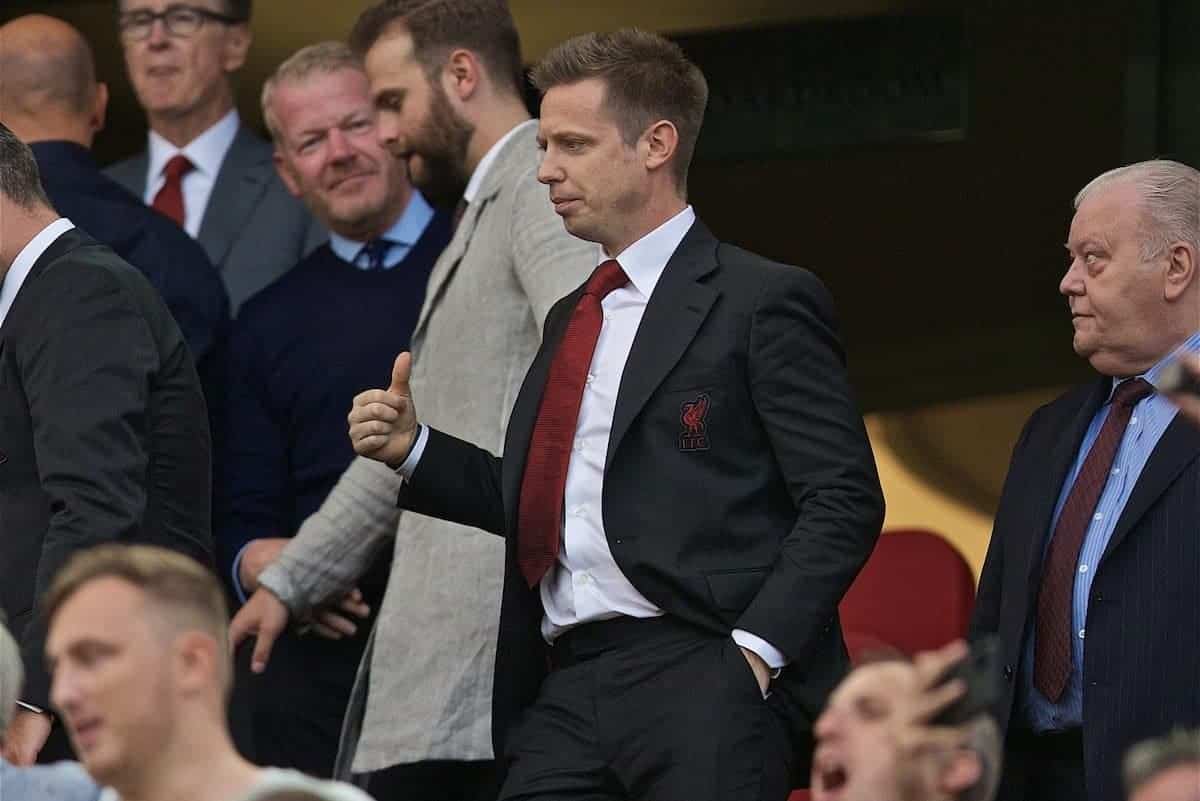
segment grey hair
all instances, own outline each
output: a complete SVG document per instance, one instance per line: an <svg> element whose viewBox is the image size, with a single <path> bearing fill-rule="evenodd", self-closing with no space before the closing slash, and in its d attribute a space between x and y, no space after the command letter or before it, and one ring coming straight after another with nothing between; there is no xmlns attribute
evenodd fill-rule
<svg viewBox="0 0 1200 801"><path fill-rule="evenodd" d="M1126 753L1123 763L1123 776L1127 793L1130 797L1140 787L1166 771L1182 765L1200 765L1200 730L1189 730L1177 729L1165 736L1144 741L1135 745Z"/></svg>
<svg viewBox="0 0 1200 801"><path fill-rule="evenodd" d="M995 797L1000 780L1002 764L1002 745L1000 732L997 724L989 714L982 714L965 723L968 734L967 749L975 753L980 761L980 776L976 782L958 795L957 801L992 801Z"/></svg>
<svg viewBox="0 0 1200 801"><path fill-rule="evenodd" d="M347 68L362 72L364 68L361 58L348 45L339 41L324 41L302 48L280 64L264 83L261 94L261 104L265 123L272 138L278 142L280 138L279 127L271 105L273 93L281 84L301 81L314 74L328 75Z"/></svg>
<svg viewBox="0 0 1200 801"><path fill-rule="evenodd" d="M1183 242L1200 252L1200 171L1177 161L1158 159L1140 162L1111 170L1096 177L1080 190L1073 201L1076 210L1094 189L1120 181L1129 181L1138 189L1141 199L1142 219L1140 225L1142 260L1148 261L1158 257L1173 244Z"/></svg>
<svg viewBox="0 0 1200 801"><path fill-rule="evenodd" d="M15 640L4 624L0 614L0 737L2 737L10 722L17 703L24 678L23 664L20 650Z"/></svg>

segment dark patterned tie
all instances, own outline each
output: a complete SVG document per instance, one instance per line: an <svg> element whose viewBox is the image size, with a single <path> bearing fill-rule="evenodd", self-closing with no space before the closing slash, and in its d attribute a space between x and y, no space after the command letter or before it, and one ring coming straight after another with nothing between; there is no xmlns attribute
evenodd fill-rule
<svg viewBox="0 0 1200 801"><path fill-rule="evenodd" d="M365 255L366 259L366 269L371 270L376 270L383 269L386 264L386 257L394 243L390 240L382 238L378 238L370 241L363 246L360 252L360 257Z"/></svg>
<svg viewBox="0 0 1200 801"><path fill-rule="evenodd" d="M1154 387L1141 378L1122 382L1114 392L1108 416L1088 454L1062 509L1047 551L1037 604L1034 674L1034 686L1052 703L1061 698L1071 672L1072 654L1072 599L1078 559L1082 544L1097 504L1109 477L1114 459L1135 405L1154 391Z"/></svg>
<svg viewBox="0 0 1200 801"><path fill-rule="evenodd" d="M629 280L616 260L606 260L593 272L575 308L550 366L545 389L531 437L520 493L518 515L518 564L529 586L534 587L554 564L558 553L567 470L585 384L603 319L601 301L610 292L625 285Z"/></svg>
<svg viewBox="0 0 1200 801"><path fill-rule="evenodd" d="M182 192L182 180L185 175L195 168L192 162L182 154L175 154L164 166L162 173L165 177L165 182L153 199L152 207L177 223L182 228L185 224L185 215L184 200Z"/></svg>

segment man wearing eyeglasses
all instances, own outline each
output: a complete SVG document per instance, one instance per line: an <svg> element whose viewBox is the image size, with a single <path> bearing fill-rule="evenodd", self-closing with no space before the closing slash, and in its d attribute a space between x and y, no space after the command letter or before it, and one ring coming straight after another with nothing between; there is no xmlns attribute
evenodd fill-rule
<svg viewBox="0 0 1200 801"><path fill-rule="evenodd" d="M274 171L271 146L243 125L235 108L232 77L244 64L252 39L250 27L251 0L194 0L190 4L165 0L118 0L118 23L128 74L150 127L147 150L110 168L110 175L181 226L202 244L221 273L235 313L245 300L288 270L327 236L298 200L287 192Z"/></svg>

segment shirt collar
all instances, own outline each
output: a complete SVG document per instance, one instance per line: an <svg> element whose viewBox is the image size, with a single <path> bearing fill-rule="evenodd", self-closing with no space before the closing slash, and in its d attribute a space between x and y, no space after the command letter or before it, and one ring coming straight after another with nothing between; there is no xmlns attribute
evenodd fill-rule
<svg viewBox="0 0 1200 801"><path fill-rule="evenodd" d="M463 199L468 203L472 203L478 195L483 182L499 153L508 142L519 132L524 128L536 124L536 120L528 120L513 128L489 148L474 170L463 193Z"/></svg>
<svg viewBox="0 0 1200 801"><path fill-rule="evenodd" d="M1163 369L1171 362L1179 356L1186 353L1195 353L1200 352L1200 330L1192 335L1143 374L1136 376L1144 379L1151 384L1156 386ZM1109 400L1118 385L1127 379L1113 378Z"/></svg>
<svg viewBox="0 0 1200 801"><path fill-rule="evenodd" d="M27 243L17 255L7 273L0 283L0 324L2 324L18 293L37 261L58 237L75 227L70 220L60 217L45 227Z"/></svg>
<svg viewBox="0 0 1200 801"><path fill-rule="evenodd" d="M676 215L626 248L616 258L635 289L646 299L650 298L669 260L695 222L696 216L692 206L688 205ZM601 263L609 258L601 251L597 262Z"/></svg>
<svg viewBox="0 0 1200 801"><path fill-rule="evenodd" d="M194 169L214 180L221 165L237 134L240 124L240 119L236 109L231 109L223 118L180 149L152 130L148 133L149 147L149 180L153 181L160 175L168 160L178 153L185 155L193 165Z"/></svg>
<svg viewBox="0 0 1200 801"><path fill-rule="evenodd" d="M420 192L414 189L404 211L380 237L393 243L411 247L419 240L435 212ZM353 240L330 231L329 238L331 248L340 259L347 262L355 261L366 242Z"/></svg>

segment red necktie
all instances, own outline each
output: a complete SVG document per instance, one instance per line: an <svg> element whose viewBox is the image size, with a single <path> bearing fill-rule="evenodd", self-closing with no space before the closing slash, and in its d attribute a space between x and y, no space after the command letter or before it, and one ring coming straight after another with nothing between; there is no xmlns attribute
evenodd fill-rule
<svg viewBox="0 0 1200 801"><path fill-rule="evenodd" d="M521 488L518 513L518 564L529 586L534 587L555 563L558 553L567 470L584 388L603 319L601 301L611 291L625 285L629 280L616 260L606 260L595 270L585 287L551 363L545 388L531 438Z"/></svg>
<svg viewBox="0 0 1200 801"><path fill-rule="evenodd" d="M1154 391L1154 387L1141 378L1122 382L1114 392L1108 416L1089 452L1062 509L1047 551L1037 605L1034 675L1034 685L1050 702L1058 702L1065 688L1071 671L1072 653L1071 613L1074 582L1080 550L1096 506L1108 480L1114 459L1135 405Z"/></svg>
<svg viewBox="0 0 1200 801"><path fill-rule="evenodd" d="M182 177L195 168L187 157L181 154L176 154L165 164L162 173L165 177L165 182L153 199L152 207L176 222L182 228L185 223L185 215L182 188Z"/></svg>

